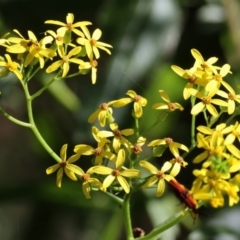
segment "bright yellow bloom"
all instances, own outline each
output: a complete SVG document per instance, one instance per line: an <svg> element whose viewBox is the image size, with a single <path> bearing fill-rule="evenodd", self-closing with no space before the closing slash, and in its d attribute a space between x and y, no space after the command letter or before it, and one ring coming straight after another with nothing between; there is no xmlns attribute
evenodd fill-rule
<svg viewBox="0 0 240 240"><path fill-rule="evenodd" d="M193 107L191 111L192 116L193 115L196 115L205 110L206 108L209 112L209 113L215 117L219 116L218 115L218 113L216 109L212 104L215 104L221 106L228 106L228 103L220 99L213 99L211 98L215 95L216 91L212 91L207 93L209 94L205 95L203 93L196 91L192 91L197 98L201 99L201 102L199 102L195 105Z"/></svg>
<svg viewBox="0 0 240 240"><path fill-rule="evenodd" d="M90 193L92 187L98 187L98 189L103 190L102 184L99 180L95 178L91 178L91 174L93 174L94 173L93 168L92 166L90 169L88 169L86 173L81 169L82 170L80 174L79 174L83 183L82 184L82 189L84 194L87 199L91 198Z"/></svg>
<svg viewBox="0 0 240 240"><path fill-rule="evenodd" d="M169 97L164 91L165 90L159 90L159 92L161 96L161 98L167 103L158 103L153 105L152 107L153 109L157 109L164 110L173 111L177 109L179 109L181 111L185 109L178 103L172 103Z"/></svg>
<svg viewBox="0 0 240 240"><path fill-rule="evenodd" d="M176 149L177 151L175 153L175 158L174 158L171 160L169 161L173 164L172 171L176 173L176 176L180 171L181 167L185 167L184 168L189 164L179 155L178 149Z"/></svg>
<svg viewBox="0 0 240 240"><path fill-rule="evenodd" d="M165 189L165 182L164 180L168 181L173 180L177 174L178 173L173 170L168 174L165 174L165 172L169 171L172 167L172 163L168 162L169 161L165 162L161 169L159 170L153 165L147 161L143 160L139 162L140 166L142 167L152 174L154 175L148 179L146 183L141 187L144 189L145 189L157 183L157 189L156 196L158 197L162 196L163 193Z"/></svg>
<svg viewBox="0 0 240 240"><path fill-rule="evenodd" d="M221 67L219 74L216 69L213 69L214 75L213 74L213 79L209 81L209 82L206 86L206 88L205 86L206 91L212 91L216 89L219 89L222 83L226 88L226 83L223 79L223 77L225 77L229 72L230 74L230 65L228 64L226 64L222 66L222 69Z"/></svg>
<svg viewBox="0 0 240 240"><path fill-rule="evenodd" d="M96 60L92 59L90 59L90 62L83 62L79 65L79 69L80 71L83 70L90 70L91 68L91 74L92 84L95 84L97 79L97 70L98 62Z"/></svg>
<svg viewBox="0 0 240 240"><path fill-rule="evenodd" d="M147 102L147 99L146 99L141 96L136 94L136 92L132 90L128 90L126 94L131 97L129 98L122 98L116 101L113 105L113 106L117 108L122 107L132 102L134 102L134 114L136 118L138 118L142 117L143 112L142 107L146 106Z"/></svg>
<svg viewBox="0 0 240 240"><path fill-rule="evenodd" d="M82 173L82 169L79 167L73 164L72 163L78 160L80 156L81 155L77 154L73 155L66 160L66 158L67 144L64 144L61 149L60 154L61 162L54 165L46 169L46 173L49 174L53 173L53 172L57 171L57 178L56 183L58 187L61 187L61 185L63 174L63 170L69 178L75 181L77 181L78 180L75 174L81 175Z"/></svg>
<svg viewBox="0 0 240 240"><path fill-rule="evenodd" d="M111 152L105 150L104 147L103 142L99 142L97 148L94 148L88 145L84 144L79 144L75 146L74 151L75 152L78 154L83 155L94 155L95 157L94 163L97 165L102 164L103 160L103 158L106 158L110 160L115 161L115 155ZM104 144L106 143L105 141Z"/></svg>
<svg viewBox="0 0 240 240"><path fill-rule="evenodd" d="M77 42L78 43L85 46L88 57L90 59L94 58L93 57L94 54L97 60L100 56L100 54L98 48L103 50L107 52L108 54L112 54L111 53L108 48L112 48L112 46L108 44L98 41L100 38L102 34L102 32L100 29L96 29L93 33L93 35L91 36L89 31L86 27L82 27L82 29L84 33L87 38L79 38L76 40Z"/></svg>
<svg viewBox="0 0 240 240"><path fill-rule="evenodd" d="M25 39L17 30L12 30L16 33L21 37L12 37L8 38L8 41L15 44L12 45L7 47L7 51L11 53L15 53L18 54L18 59L21 59L23 53L28 52L24 62L24 66L26 67L31 63L32 63L35 57L38 60L40 64L40 68L44 68L44 57L52 59L55 55L55 51L51 49L46 48L46 44L47 44L51 43L53 39L51 36L47 36L42 39L38 42L37 38L36 37L32 31L28 31L28 35L29 39Z"/></svg>
<svg viewBox="0 0 240 240"><path fill-rule="evenodd" d="M235 101L239 103L240 103L240 94L236 94L232 87L228 84L225 81L224 85L225 87L228 91L228 93L225 92L221 90L218 90L218 92L216 94L224 98L228 99L228 114L230 114L234 113L235 109Z"/></svg>
<svg viewBox="0 0 240 240"><path fill-rule="evenodd" d="M172 65L171 67L173 71L179 75L180 76L188 80L188 82L186 86L184 87L183 94L185 100L189 98L191 95L191 91L188 91L191 89L195 87L196 85L199 86L205 87L208 81L204 78L203 77L204 72L195 68L194 67L188 70L184 70L178 66Z"/></svg>
<svg viewBox="0 0 240 240"><path fill-rule="evenodd" d="M142 147L145 143L146 142L146 138L143 137L139 137L137 141L134 145L131 145L131 148L134 154L135 153L137 155L139 155L142 151Z"/></svg>
<svg viewBox="0 0 240 240"><path fill-rule="evenodd" d="M81 64L83 61L80 59L76 58L72 58L72 56L74 56L78 54L81 50L81 47L75 47L66 55L65 56L64 49L63 45L59 45L58 50L59 55L62 59L63 60L59 60L51 64L46 70L47 73L50 73L55 71L62 66L63 71L62 72L62 76L63 78L66 77L67 73L69 72L70 64L70 63Z"/></svg>
<svg viewBox="0 0 240 240"><path fill-rule="evenodd" d="M85 21L73 23L74 21L74 15L72 13L68 13L67 17L66 18L66 23L54 20L49 20L45 21L45 24L51 24L63 26L58 29L57 28L57 32L61 32L64 36L67 31L72 32L73 32L79 36L82 37L84 37L84 34L76 27L80 27L80 28L93 24L90 22Z"/></svg>
<svg viewBox="0 0 240 240"><path fill-rule="evenodd" d="M232 125L232 130L230 134L226 137L225 142L226 145L234 143L234 142L236 139L237 138L240 143L240 125L237 121L233 127Z"/></svg>
<svg viewBox="0 0 240 240"><path fill-rule="evenodd" d="M195 67L206 72L207 74L211 74L212 73L214 69L218 69L220 68L212 65L212 64L216 63L218 59L219 58L213 57L209 58L206 62L198 50L194 49L191 49L191 53L193 57L194 57L196 61L194 65L194 67Z"/></svg>
<svg viewBox="0 0 240 240"><path fill-rule="evenodd" d="M10 71L14 73L17 77L18 79L22 80L23 77L21 72L19 71L20 67L21 66L17 63L12 61L12 60L9 54L5 54L5 57L7 61L6 62L4 61L0 61L0 66L5 67Z"/></svg>
<svg viewBox="0 0 240 240"><path fill-rule="evenodd" d="M98 144L97 148L94 148L88 145L84 144L79 144L75 146L74 151L75 152L78 154L83 155L94 155L95 157L95 159L94 163L97 165L102 164L103 160L103 158L106 158L112 161L116 161L115 160L116 155L109 151L108 150L107 146L110 141L108 139L98 136L99 131L95 126L93 127L92 128L92 132L93 136L98 143Z"/></svg>
<svg viewBox="0 0 240 240"><path fill-rule="evenodd" d="M64 33L60 32L56 31L58 32L55 32L51 30L48 30L44 33L46 34L44 35L49 34L55 39L55 42L57 46L61 45L66 44L73 47L75 47L77 46L71 43L67 43L64 38Z"/></svg>
<svg viewBox="0 0 240 240"><path fill-rule="evenodd" d="M123 145L130 151L131 145L127 139L123 136L129 136L133 134L134 132L134 130L132 129L128 129L120 130L117 124L116 123L112 123L109 125L112 131L108 131L102 130L104 131L99 131L98 136L99 136L103 138L114 137L113 142L113 147L116 153L117 152L118 152L122 144Z"/></svg>
<svg viewBox="0 0 240 240"><path fill-rule="evenodd" d="M203 170L194 170L193 173L198 179L199 176L202 180L202 187L201 184L197 184L201 186L200 189L203 188L205 192L211 193L213 197L212 198L210 202L213 207L216 207L223 206L224 202L223 193L230 188L229 183L229 182L224 179L224 175L217 173L211 170L205 169L207 170L201 171Z"/></svg>
<svg viewBox="0 0 240 240"><path fill-rule="evenodd" d="M125 192L128 193L130 192L130 186L126 179L124 178L132 178L140 176L140 171L136 169L128 169L124 170L122 169L125 159L125 151L122 149L120 149L117 156L116 163L116 168L114 169L107 167L103 166L99 166L93 167L93 171L98 174L107 175L109 175L104 179L103 184L103 189L107 189L109 186L113 184L116 179L118 183L119 183Z"/></svg>
<svg viewBox="0 0 240 240"><path fill-rule="evenodd" d="M218 124L215 128L215 130L212 129L208 127L204 126L199 126L198 125L197 130L200 132L206 135L213 135L215 131L216 132L217 132L218 137L224 138L223 137L224 135L230 133L232 130L232 126L228 126L227 128L225 123L221 123L223 124Z"/></svg>
<svg viewBox="0 0 240 240"><path fill-rule="evenodd" d="M114 120L112 114L113 112L111 107L108 106L112 105L115 101L111 101L107 103L102 103L96 111L88 118L88 122L91 123L93 123L98 117L99 124L100 122L101 127L104 127L106 123L106 120L113 122Z"/></svg>
<svg viewBox="0 0 240 240"><path fill-rule="evenodd" d="M238 197L239 187L237 185L230 183L229 184L229 185L227 189L226 190L227 193L229 197L229 205L230 207L239 202L239 195Z"/></svg>
<svg viewBox="0 0 240 240"><path fill-rule="evenodd" d="M159 139L151 141L148 145L148 146L153 147L151 146L155 147L154 146L164 145L168 146L170 150L174 156L178 156L179 152L178 154L178 149L180 149L184 151L188 152L189 150L185 145L175 142L170 138L166 138L162 139Z"/></svg>

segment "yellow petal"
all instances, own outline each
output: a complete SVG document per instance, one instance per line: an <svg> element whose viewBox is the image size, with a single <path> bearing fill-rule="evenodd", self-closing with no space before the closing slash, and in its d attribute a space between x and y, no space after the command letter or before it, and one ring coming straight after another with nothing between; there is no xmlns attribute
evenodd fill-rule
<svg viewBox="0 0 240 240"><path fill-rule="evenodd" d="M153 174L157 174L158 172L158 170L155 166L148 162L144 160L143 160L139 162L140 166L147 170L148 171Z"/></svg>
<svg viewBox="0 0 240 240"><path fill-rule="evenodd" d="M140 171L136 169L129 169L121 171L121 175L125 177L136 177L140 176Z"/></svg>
<svg viewBox="0 0 240 240"><path fill-rule="evenodd" d="M157 187L156 197L158 197L162 196L163 192L164 194L165 186L165 181L162 179L161 179L158 184Z"/></svg>
<svg viewBox="0 0 240 240"><path fill-rule="evenodd" d="M66 161L66 154L67 146L69 145L65 144L64 144L61 149L60 152L60 158L63 160L61 161Z"/></svg>
<svg viewBox="0 0 240 240"><path fill-rule="evenodd" d="M103 188L105 189L109 187L115 179L116 177L112 175L108 175L103 182Z"/></svg>
<svg viewBox="0 0 240 240"><path fill-rule="evenodd" d="M112 173L113 169L109 168L110 167L100 166L95 166L94 168L93 166L93 171L96 173L104 175L107 175Z"/></svg>
<svg viewBox="0 0 240 240"><path fill-rule="evenodd" d="M117 179L119 183L127 194L128 193L130 192L130 187L127 181L126 180L126 179L121 176L117 176Z"/></svg>
<svg viewBox="0 0 240 240"><path fill-rule="evenodd" d="M58 169L60 168L60 164L58 163L46 169L46 173L49 174L50 174L54 172Z"/></svg>
<svg viewBox="0 0 240 240"><path fill-rule="evenodd" d="M63 168L62 167L58 170L57 175L56 183L59 188L61 187L61 183L63 175Z"/></svg>

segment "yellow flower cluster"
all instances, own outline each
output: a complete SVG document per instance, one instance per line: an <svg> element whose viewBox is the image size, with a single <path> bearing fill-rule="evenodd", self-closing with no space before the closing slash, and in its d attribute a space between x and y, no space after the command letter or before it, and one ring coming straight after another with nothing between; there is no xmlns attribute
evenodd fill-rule
<svg viewBox="0 0 240 240"><path fill-rule="evenodd" d="M57 186L61 186L63 171L72 180L81 180L82 188L86 198L90 198L90 190L97 190L113 192L123 191L127 194L133 190L144 189L156 186L156 196L160 197L164 193L166 181L176 190L179 197L187 207L191 209L194 216L197 216L197 200L208 201L214 207L223 206L225 194L229 197L229 205L231 206L239 201L238 197L240 173L240 152L234 143L240 140L240 126L238 122L228 126L225 122L212 127L223 113L233 114L236 110L235 101L238 103L240 99L233 89L223 78L230 73L230 65L226 64L221 67L213 65L218 59L214 57L205 61L202 56L195 48L190 51L195 59L194 66L190 69L184 70L177 66L172 66L173 70L179 75L189 81L183 91L184 100L191 98L192 107L191 111L192 121L192 144L190 148L167 137L150 141L147 146L153 148L152 155L144 160L140 159L146 139L139 134L139 122L143 114L143 109L147 104L147 99L130 90L126 93L129 97L117 99L100 105L87 120L92 124L96 119L102 128L107 124L110 130L99 130L96 126L92 126L92 133L96 143L96 147L84 144L75 145L73 156L66 160L66 144L61 151L61 162L47 169L47 175L57 170ZM189 191L175 179L182 167L186 167L188 164L183 157L187 156L188 152L193 150L196 146L204 151L194 158L193 163L202 163L201 170L196 169L192 172L196 178L193 183L192 187ZM113 108L123 107L132 102L132 115L137 123L135 128L120 129L114 118ZM158 90L163 102L152 104L153 109L171 112L177 110L184 110L181 104L172 102L164 90ZM86 30L86 25L81 26L83 33L74 32L79 35L85 34L87 38L80 37L77 42L85 46L87 56L95 55L97 59L99 55L97 48L92 48L92 54L89 48L90 33ZM71 163L79 159L81 155L91 156L93 166L85 172L79 167ZM168 148L174 157L164 162L160 168L149 161L155 157L161 157ZM75 47L66 55L63 50L62 45L58 42L59 56L67 56L75 63L79 63L77 59L71 57L79 54L79 47ZM206 124L197 127L198 132L195 140L195 118L202 111L204 115ZM139 167L151 174L143 178ZM57 31L66 31L66 25ZM46 71L52 71L55 62ZM106 44L101 48L106 51ZM181 156L179 151L186 152ZM216 109L216 104L220 110ZM77 30L73 28L73 32Z"/></svg>
<svg viewBox="0 0 240 240"><path fill-rule="evenodd" d="M178 174L181 168L186 166L187 164L179 154L179 149L188 152L188 148L184 145L173 141L171 138L159 139L150 142L148 146L154 148L153 155L158 156L155 153L157 148L163 146L161 150L161 155L169 147L174 157L171 161L166 161L160 169L159 169L147 160L140 161L139 157L142 152L142 146L146 143L146 138L137 135L133 128L120 129L113 116L113 110L110 106L117 108L123 107L131 103L133 104L132 115L138 121L143 115L143 109L147 104L147 100L130 89L126 94L130 97L124 98L101 104L99 108L89 117L88 122L93 123L97 118L101 127L103 127L107 124L111 130L100 130L94 126L92 128L92 134L97 143L96 148L85 144L77 144L74 149L75 154L66 161L64 157L60 156L63 161L47 169L47 175L57 170L57 186L61 187L62 176L64 171L70 179L75 180L78 178L82 181L82 188L86 197L90 199L90 189L105 191L109 188L113 191L118 191L123 190L127 193L131 192L131 188L145 188L157 186L156 196L160 197L163 193L165 189L165 181L170 181ZM166 93L160 89L160 94L165 103L154 104L152 108L167 110L171 112L177 109L183 110L182 106L177 103L172 103ZM92 161L93 165L86 173L76 165L70 164L75 160L79 159L81 155L92 156ZM139 166L151 173L150 177L141 179L140 176ZM137 184L133 185L131 178L138 178ZM131 135L133 138L130 140Z"/></svg>
<svg viewBox="0 0 240 240"><path fill-rule="evenodd" d="M224 204L224 195L229 197L229 207L239 202L239 198L238 194L239 190L240 166L240 151L235 145L239 141L240 131L240 127L238 122L228 125L225 123L221 123L212 128L211 127L219 118L225 112L232 116L236 111L236 103L240 103L240 95L236 94L232 87L224 80L227 74L231 73L229 64L225 64L221 67L213 65L217 62L217 58L213 57L205 61L201 54L195 49L190 50L195 60L194 66L192 68L185 70L177 66L172 66L172 69L180 76L188 80L183 92L184 99L192 98L193 102L197 99L201 100L191 107L191 114L195 116L203 111L205 117L206 125L197 126L197 147L204 151L198 155L193 159L193 163L202 163L202 167L200 170L196 169L192 172L196 178L193 184L191 191L196 199L206 200L204 195L210 192L212 197L209 201L213 207L222 207ZM216 108L216 105L220 108L220 114ZM233 118L230 116L229 121Z"/></svg>
<svg viewBox="0 0 240 240"><path fill-rule="evenodd" d="M6 48L7 53L5 54L6 61L0 61L0 66L4 67L9 71L13 72L20 80L29 81L29 76L31 76L31 72L27 74L23 75L23 67L34 66L39 63L41 69L43 69L47 61L57 57L61 59L50 64L46 69L46 73L50 73L58 71L56 76L62 78L69 77L70 64L77 64L78 68L78 72L74 75L80 74L84 74L90 70L91 72L92 83L95 84L97 77L97 68L98 64L97 60L100 56L99 49L103 50L109 54L111 54L109 49L113 46L99 41L101 37L102 33L100 29L96 29L91 36L87 27L93 23L85 21L74 23L74 15L70 12L66 18L66 23L58 21L52 20L45 21L46 24L52 24L62 26L55 31L51 30L47 30L44 37L40 40L38 40L32 31L28 31L28 38L24 38L18 30L13 30L14 33L18 35L18 37L7 37L8 34L3 37L0 41L0 45ZM11 57L8 53L17 54L18 62L12 61ZM88 59L86 62L83 57L86 55ZM73 39L74 35L76 35L77 39ZM28 71L32 71L32 68L29 68ZM0 75L0 78L5 76Z"/></svg>

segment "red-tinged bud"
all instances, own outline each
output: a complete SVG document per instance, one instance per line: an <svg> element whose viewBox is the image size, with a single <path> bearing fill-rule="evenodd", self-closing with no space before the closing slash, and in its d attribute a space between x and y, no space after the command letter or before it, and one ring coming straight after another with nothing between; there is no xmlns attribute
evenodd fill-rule
<svg viewBox="0 0 240 240"><path fill-rule="evenodd" d="M134 238L139 238L144 236L145 234L144 230L140 228L137 227L133 229L133 232Z"/></svg>

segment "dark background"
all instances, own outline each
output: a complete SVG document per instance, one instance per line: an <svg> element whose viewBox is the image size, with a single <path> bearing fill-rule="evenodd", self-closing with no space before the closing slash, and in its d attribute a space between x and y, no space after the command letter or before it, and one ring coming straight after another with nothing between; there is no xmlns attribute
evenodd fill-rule
<svg viewBox="0 0 240 240"><path fill-rule="evenodd" d="M57 20L65 22L67 13L73 13L76 21L90 21L94 24L90 27L91 33L97 27L103 31L102 41L113 45L112 56L102 52L99 62L97 83L92 86L89 74L64 81L55 85L34 101L34 114L39 128L51 147L58 153L63 144L68 143L68 156L72 154L73 146L79 143L94 144L91 132L91 125L87 123L88 116L102 103L125 96L126 91L131 89L147 98L149 103L144 110L145 114L141 122L141 130L149 140L171 136L175 141L190 145L190 113L189 103L183 101L182 90L187 82L176 75L170 68L172 64L180 66L185 69L190 68L194 62L190 52L192 48L198 49L206 59L215 56L219 58L218 65L221 66L227 62L232 66L233 75L227 79L234 86L239 83L240 59L240 2L232 0L226 1L176 0L141 0L137 1L121 0L78 0L26 1L0 0L0 35L17 28L27 38L27 30L32 30L40 40L44 31L58 28L52 25L45 25L44 20ZM0 115L0 240L34 240L105 239L118 240L125 239L121 210L118 205L100 193L93 193L91 200L86 200L82 194L80 182L73 182L64 175L62 188L58 189L55 184L55 174L47 176L44 170L55 163L39 144L30 130L17 126ZM173 240L178 239L239 239L239 206L229 209L213 210L208 207L194 224L189 216L184 222L164 233L163 239ZM134 195L132 203L133 226L143 228L147 233L153 227L177 212L181 211L181 207L173 195L167 191L161 199L155 199L154 192L147 191ZM17 118L27 122L27 114L21 86L15 78L9 77L0 81L0 106ZM159 111L151 111L151 105L160 101L158 89L164 89L173 101L181 103L186 109L181 113L175 112L154 128L149 130L150 126L156 121ZM118 110L115 116L122 130L133 125L129 112ZM189 188L193 179L191 173L194 167L189 157L189 167L183 170L177 178ZM32 92L40 88L47 77L45 73L40 73L31 81L30 88ZM80 165L87 170L88 163L83 159ZM0 54L4 55L4 48L0 47ZM156 161L161 165L162 159ZM196 125L201 123L200 117Z"/></svg>

